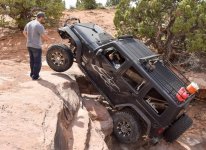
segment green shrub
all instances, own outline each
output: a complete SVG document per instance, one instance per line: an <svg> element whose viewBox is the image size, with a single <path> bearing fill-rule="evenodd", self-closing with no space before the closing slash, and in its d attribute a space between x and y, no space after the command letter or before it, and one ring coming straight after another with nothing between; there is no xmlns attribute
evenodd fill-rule
<svg viewBox="0 0 206 150"><path fill-rule="evenodd" d="M121 0L107 0L106 5L107 6L114 6L118 5Z"/></svg>
<svg viewBox="0 0 206 150"><path fill-rule="evenodd" d="M100 9L105 9L105 8L102 3L97 3L97 8Z"/></svg>
<svg viewBox="0 0 206 150"><path fill-rule="evenodd" d="M79 9L93 9L97 8L97 4L95 0L77 0L76 7Z"/></svg>
<svg viewBox="0 0 206 150"><path fill-rule="evenodd" d="M61 16L62 12L65 8L64 2L61 0L0 0L0 12L1 12L7 15L13 19L14 19L18 28L22 30L27 22L28 22L33 18L34 18L37 12L39 11L43 11L45 12L48 19L48 23L49 25L53 25L58 22L58 21Z"/></svg>
<svg viewBox="0 0 206 150"><path fill-rule="evenodd" d="M159 53L162 53L169 57L173 54L180 54L184 51L206 51L206 1L198 0L135 0L122 0L118 6L116 12L114 22L119 34L131 34L135 36L140 39L144 40L147 44L157 49Z"/></svg>

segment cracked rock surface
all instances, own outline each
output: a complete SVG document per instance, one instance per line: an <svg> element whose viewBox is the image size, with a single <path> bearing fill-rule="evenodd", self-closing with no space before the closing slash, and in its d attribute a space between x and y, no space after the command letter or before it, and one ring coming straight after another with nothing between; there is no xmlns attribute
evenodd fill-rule
<svg viewBox="0 0 206 150"><path fill-rule="evenodd" d="M85 149L98 150L100 149L107 150L108 148L102 136L106 131L98 131L97 129L101 130L101 124L97 127L92 121L87 110L82 103L83 99L80 95L79 88L75 80L75 78L69 71L65 74L48 71L41 71L41 80L36 81L32 81L26 73L28 68L25 64L20 64L19 67L20 71L16 71L16 74L11 74L12 70L15 65L12 61L7 61L0 63L0 67L5 65L3 64L11 64L11 67L7 66L4 73L0 75L0 79L2 79L0 86L0 137L0 150L16 150L20 149L27 150L54 150L52 149L61 150L81 150ZM109 112L107 112L106 108L101 110L104 114ZM108 130L112 132L112 124ZM76 68L76 74L78 74L78 68ZM110 125L112 121L110 117Z"/></svg>
<svg viewBox="0 0 206 150"><path fill-rule="evenodd" d="M56 129L57 115L60 110L62 106L62 102L59 98L58 93L55 93L55 85L62 82L62 78L55 77L55 80L52 80L54 77L45 71L44 76L46 76L45 80L37 81L30 81L22 83L17 88L6 91L2 91L0 95L0 121L1 119L0 128L0 149L51 149L54 138L55 130Z"/></svg>

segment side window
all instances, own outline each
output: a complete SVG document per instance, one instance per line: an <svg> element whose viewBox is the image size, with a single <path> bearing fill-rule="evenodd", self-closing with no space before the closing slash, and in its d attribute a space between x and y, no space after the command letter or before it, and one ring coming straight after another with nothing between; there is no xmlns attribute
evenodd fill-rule
<svg viewBox="0 0 206 150"><path fill-rule="evenodd" d="M125 58L117 51L115 47L110 47L104 50L104 52L105 57L106 57L110 63L115 69L119 69L124 62L125 62Z"/></svg>
<svg viewBox="0 0 206 150"><path fill-rule="evenodd" d="M136 90L139 91L143 86L146 82L142 76L137 72L135 68L132 67L128 69L123 75L124 79Z"/></svg>
<svg viewBox="0 0 206 150"><path fill-rule="evenodd" d="M164 97L159 94L159 92L158 92L154 89L152 88L147 94L144 99L147 104L159 115L160 115L167 109L168 105L168 103Z"/></svg>

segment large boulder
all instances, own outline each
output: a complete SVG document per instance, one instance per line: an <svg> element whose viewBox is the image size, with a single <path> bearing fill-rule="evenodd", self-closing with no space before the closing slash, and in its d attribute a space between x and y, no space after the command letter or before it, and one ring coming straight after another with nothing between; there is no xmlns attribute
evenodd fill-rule
<svg viewBox="0 0 206 150"><path fill-rule="evenodd" d="M60 78L56 76L51 75L48 71L43 74L43 80L35 81L28 81L15 86L15 88L5 91L0 94L0 121L1 119L0 128L0 149L36 149L50 149L53 147L53 143L57 120L57 115L62 107L62 102L59 97L59 95L56 91L56 85L65 81L65 79Z"/></svg>
<svg viewBox="0 0 206 150"><path fill-rule="evenodd" d="M97 150L101 149L104 150L108 150L108 148L102 137L96 132L95 127L92 121L89 117L87 110L81 107L78 111L74 118L72 122L68 122L64 112L64 110L60 112L59 116L60 116L58 123L57 130L55 138L55 149L58 150L85 150L83 149L92 150Z"/></svg>
<svg viewBox="0 0 206 150"><path fill-rule="evenodd" d="M78 150L85 149L98 150L100 149L107 150L108 148L100 134L96 130L95 125L92 121L87 111L82 105L82 101L77 84L74 77L63 74L48 72L42 72L41 75L42 79L37 81L26 81L17 85L12 89L0 93L0 121L1 119L0 128L0 149L27 149L31 150L36 149L42 149L70 150L74 149Z"/></svg>
<svg viewBox="0 0 206 150"><path fill-rule="evenodd" d="M93 99L85 97L83 103L89 113L89 115L93 122L95 126L96 131L101 134L102 138L104 139L108 136L113 132L113 121L109 113L105 107L98 102Z"/></svg>
<svg viewBox="0 0 206 150"><path fill-rule="evenodd" d="M96 124L98 123L93 123L87 111L82 104L82 101L84 101L81 96L76 82L72 81L74 82L67 83L69 82L66 82L57 86L57 90L61 97L64 103L64 107L63 108L58 115L58 119L55 137L54 145L56 150L72 150L70 149L77 150L86 149L97 150L101 149L103 150L107 150L108 148L105 142L103 137L100 136L103 135L96 131ZM64 76L65 79L66 77L67 76L63 74L59 74L60 76ZM104 108L105 113L105 115L107 111L106 108ZM109 115L107 117L111 118Z"/></svg>

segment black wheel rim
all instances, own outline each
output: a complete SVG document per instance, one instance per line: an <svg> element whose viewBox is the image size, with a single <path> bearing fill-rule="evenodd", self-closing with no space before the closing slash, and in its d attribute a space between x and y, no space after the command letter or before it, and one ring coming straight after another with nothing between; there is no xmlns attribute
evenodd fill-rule
<svg viewBox="0 0 206 150"><path fill-rule="evenodd" d="M52 61L54 65L59 66L63 66L65 63L65 59L62 53L60 52L56 52L58 51L54 52L51 54L51 61Z"/></svg>
<svg viewBox="0 0 206 150"><path fill-rule="evenodd" d="M131 126L129 122L124 120L125 121L119 121L116 128L118 132L118 134L124 137L129 136L130 136L131 132L132 131Z"/></svg>

